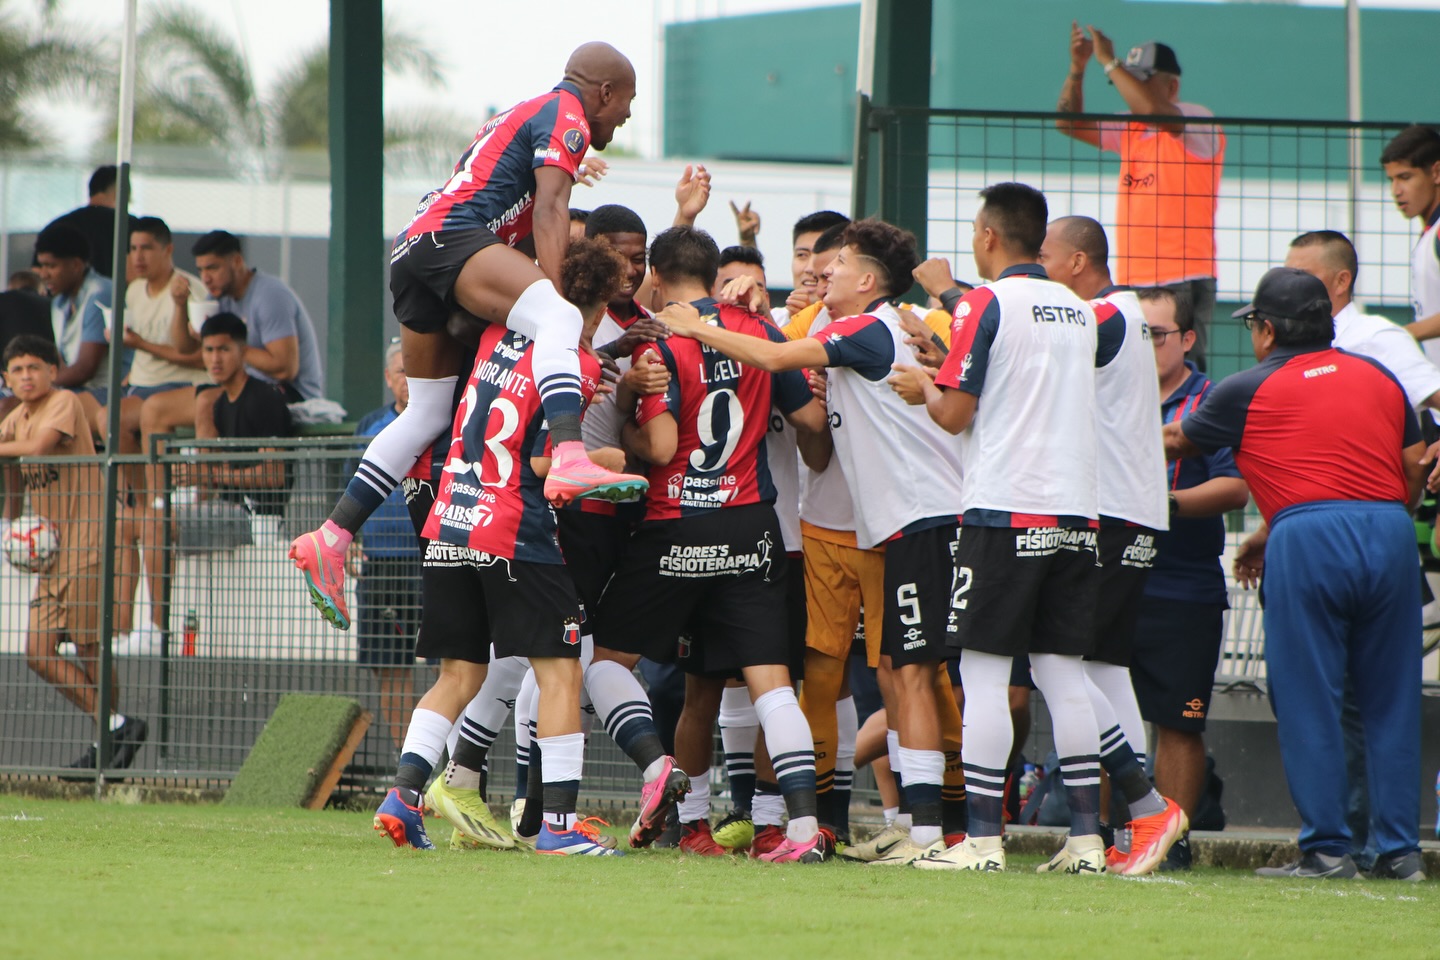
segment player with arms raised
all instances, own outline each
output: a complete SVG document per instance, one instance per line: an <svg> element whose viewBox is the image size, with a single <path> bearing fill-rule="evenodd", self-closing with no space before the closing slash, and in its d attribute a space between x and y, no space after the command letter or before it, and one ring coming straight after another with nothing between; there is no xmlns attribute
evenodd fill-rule
<svg viewBox="0 0 1440 960"><path fill-rule="evenodd" d="M395 314L402 327L402 349L410 399L406 410L371 441L356 473L324 526L294 541L289 554L305 577L311 598L326 620L345 630L350 622L343 591L343 559L353 535L400 481L423 450L449 426L464 349L445 329L449 315L457 308L525 337L534 345L533 372L556 450L545 484L545 498L561 505L581 496L622 499L644 489L644 479L601 469L586 456L580 430L581 399L578 349L583 318L557 291L569 233L569 196L588 148L603 149L628 118L636 87L633 66L607 43L587 43L576 49L566 64L564 79L553 91L509 109L484 125L444 186L427 194L391 252L391 286Z"/></svg>

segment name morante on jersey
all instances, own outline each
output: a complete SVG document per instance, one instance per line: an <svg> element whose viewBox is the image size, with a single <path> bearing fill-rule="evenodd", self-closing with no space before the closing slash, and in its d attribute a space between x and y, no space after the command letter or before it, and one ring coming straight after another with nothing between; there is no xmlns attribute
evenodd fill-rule
<svg viewBox="0 0 1440 960"><path fill-rule="evenodd" d="M554 512L543 496L543 480L533 471L530 458L547 456L548 431L532 369L533 344L526 337L497 325L488 325L482 333L477 358L456 414L449 448L434 506L424 528L424 537L496 556L537 563L561 563ZM582 394L588 402L598 386L601 366L591 355L580 352Z"/></svg>

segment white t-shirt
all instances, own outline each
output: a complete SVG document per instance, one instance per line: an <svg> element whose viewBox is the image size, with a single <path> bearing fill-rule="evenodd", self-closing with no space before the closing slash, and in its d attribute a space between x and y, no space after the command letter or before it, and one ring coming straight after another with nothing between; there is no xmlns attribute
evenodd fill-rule
<svg viewBox="0 0 1440 960"><path fill-rule="evenodd" d="M586 411L581 423L582 438L587 451L607 447L621 447L621 429L626 418L620 414L612 391L597 399ZM608 308L605 315L600 321L592 340L596 348L609 344L623 336L630 325L641 317L651 316L650 312L636 302L636 316L623 325ZM616 358L616 363L622 375L631 368L632 357Z"/></svg>
<svg viewBox="0 0 1440 960"><path fill-rule="evenodd" d="M1384 318L1364 313L1352 301L1334 316L1335 333L1333 346L1374 359L1386 367L1400 383L1412 405L1419 407L1440 389L1440 371L1407 331Z"/></svg>
<svg viewBox="0 0 1440 960"><path fill-rule="evenodd" d="M147 280L139 278L129 284L126 291L125 325L148 342L172 345L171 326L175 308L168 283L161 288L158 296L150 297ZM182 366L138 348L134 353L129 376L130 386L151 387L166 384L208 384L210 379L205 369ZM199 303L205 299L205 289L197 277L176 268L174 276L184 277L190 284L190 302Z"/></svg>
<svg viewBox="0 0 1440 960"><path fill-rule="evenodd" d="M829 530L854 532L856 528L854 507L851 492L838 458L833 457L824 471L815 472L802 465L801 470L802 491L799 517L806 522ZM813 336L832 322L827 309L822 306L808 330L806 335ZM827 383L833 383L835 372L827 368ZM827 414L832 412L827 398Z"/></svg>
<svg viewBox="0 0 1440 960"><path fill-rule="evenodd" d="M1169 521L1166 462L1163 448L1161 406L1153 343L1139 300L1133 290L1119 288L1092 302L1099 323L1095 378L1098 456L1098 508L1102 517L1126 521L1157 530L1167 530Z"/></svg>

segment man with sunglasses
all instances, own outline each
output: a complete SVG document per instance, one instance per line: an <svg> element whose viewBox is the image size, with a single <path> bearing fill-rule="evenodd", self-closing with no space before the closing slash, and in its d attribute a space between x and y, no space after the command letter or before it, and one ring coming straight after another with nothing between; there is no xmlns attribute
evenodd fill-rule
<svg viewBox="0 0 1440 960"><path fill-rule="evenodd" d="M1267 675L1287 781L1301 818L1300 857L1291 864L1257 871L1261 876L1311 878L1356 876L1346 815L1348 790L1341 720L1342 694L1348 674L1354 689L1366 739L1373 830L1379 855L1371 876L1411 880L1424 879L1418 846L1420 755L1420 662L1413 649L1420 627L1419 583L1415 574L1414 531L1407 511L1420 493L1424 447L1413 408L1395 377L1375 360L1335 349L1330 299L1324 283L1304 271L1279 266L1263 276L1252 301L1235 314L1248 327L1258 364L1217 384L1204 407L1165 428L1166 454L1173 458L1229 446L1266 523L1240 546L1233 564L1242 587L1264 580Z"/></svg>

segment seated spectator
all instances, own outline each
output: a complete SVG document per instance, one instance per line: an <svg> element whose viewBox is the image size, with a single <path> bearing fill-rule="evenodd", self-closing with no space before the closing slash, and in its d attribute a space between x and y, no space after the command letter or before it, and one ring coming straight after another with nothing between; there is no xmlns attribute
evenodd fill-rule
<svg viewBox="0 0 1440 960"><path fill-rule="evenodd" d="M294 427L285 399L275 385L248 374L245 360L251 351L246 323L233 313L222 312L207 319L200 332L202 356L211 379L217 386L215 402L208 409L208 420L194 423L198 439L290 436ZM283 513L291 480L288 462L272 461L207 462L195 465L181 485L194 485L218 495L219 499L245 504L254 514L278 516ZM261 452L275 448L256 447Z"/></svg>
<svg viewBox="0 0 1440 960"><path fill-rule="evenodd" d="M279 386L288 403L312 399L323 396L322 365L313 324L296 294L280 279L247 266L239 237L218 229L200 237L192 248L200 278L210 296L218 301L219 311L233 313L246 323L250 338L243 358L250 375ZM194 339L178 347L194 349ZM213 402L213 394L204 400Z"/></svg>
<svg viewBox="0 0 1440 960"><path fill-rule="evenodd" d="M202 287L198 278L174 267L172 235L166 223L157 216L140 218L131 234L131 257L137 277L126 289L124 346L135 351L121 408L120 452L142 452L148 448L148 437L194 423L196 386L210 384L199 349L189 329L189 303L200 301Z"/></svg>
<svg viewBox="0 0 1440 960"><path fill-rule="evenodd" d="M403 491L397 487L363 525L346 558L347 573L355 579L359 622L357 662L373 670L380 687L380 722L400 750L414 701L407 667L415 662L415 636L420 624L420 550ZM372 437L402 413L408 402L408 388L400 343L394 342L385 353L384 379L395 400L363 417L356 429L357 436ZM353 475L356 464L348 464L344 476Z"/></svg>
<svg viewBox="0 0 1440 960"><path fill-rule="evenodd" d="M109 346L106 336L106 314L112 303L112 283L90 266L90 251L86 238L71 227L59 225L44 229L36 239L36 267L40 278L54 298L51 304L51 324L60 359L55 385L73 390L79 397L94 436L103 437L105 433L103 409L108 401L109 371L106 362Z"/></svg>
<svg viewBox="0 0 1440 960"><path fill-rule="evenodd" d="M107 279L112 279L114 251L114 239L116 208L118 200L118 171L116 165L108 164L97 167L90 178L88 187L89 197L87 204L62 215L51 222L45 229L58 225L63 225L73 229L86 239L90 255L90 262L95 271ZM136 217L129 216L130 230L135 229Z"/></svg>

